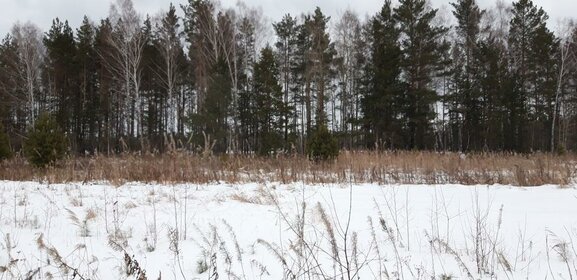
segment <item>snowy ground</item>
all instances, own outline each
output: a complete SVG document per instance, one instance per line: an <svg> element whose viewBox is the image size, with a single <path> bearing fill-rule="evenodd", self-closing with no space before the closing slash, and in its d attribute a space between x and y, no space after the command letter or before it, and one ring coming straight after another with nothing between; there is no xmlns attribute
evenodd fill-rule
<svg viewBox="0 0 577 280"><path fill-rule="evenodd" d="M577 239L577 189L552 187L522 188L504 186L417 186L335 185L315 186L268 184L227 185L178 185L174 186L131 184L122 186L66 184L52 185L33 183L0 182L0 279L138 279L141 269L149 279L206 279L353 279L480 279L569 279L577 276L577 255L572 241Z"/></svg>

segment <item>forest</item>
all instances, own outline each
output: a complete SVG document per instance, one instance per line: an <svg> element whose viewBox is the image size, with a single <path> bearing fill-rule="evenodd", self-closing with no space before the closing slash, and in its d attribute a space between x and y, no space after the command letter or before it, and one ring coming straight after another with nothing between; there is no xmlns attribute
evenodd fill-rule
<svg viewBox="0 0 577 280"><path fill-rule="evenodd" d="M553 28L547 12L530 0L519 0L512 3L497 1L490 9L481 9L475 0L454 0L445 14L425 0L385 0L379 13L365 16L349 10L332 19L320 9L268 20L260 9L240 4L233 8L224 8L213 0L190 0L184 6L167 5L166 10L155 15L141 15L130 0L116 0L107 18L95 20L85 17L81 26L73 27L64 19L55 18L47 32L32 23L16 23L0 43L0 128L8 137L11 151L19 152L38 119L47 114L55 119L66 138L69 152L74 155L99 154L111 155L129 151L162 153L168 150L203 152L268 155L284 153L305 153L316 141L332 143L345 150L415 150L469 152L564 152L577 150L577 27L569 20L561 21Z"/></svg>

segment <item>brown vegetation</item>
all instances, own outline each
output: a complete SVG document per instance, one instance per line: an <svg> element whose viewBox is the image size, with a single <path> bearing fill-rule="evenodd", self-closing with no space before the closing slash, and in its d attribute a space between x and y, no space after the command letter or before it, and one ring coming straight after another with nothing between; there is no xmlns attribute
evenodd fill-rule
<svg viewBox="0 0 577 280"><path fill-rule="evenodd" d="M127 154L115 157L100 156L81 158L71 158L60 162L57 166L46 169L37 169L19 157L0 163L0 180L12 180L16 181L37 180L47 181L53 183L107 181L114 184L120 185L126 182L191 183L209 183L220 182L235 183L273 181L284 183L300 182L311 183L366 183L389 184L445 184L449 183L469 185L486 184L502 184L524 186L536 186L548 184L567 185L571 183L577 171L577 157L573 155L558 156L547 154L522 155L518 154L476 154L464 155L452 153L418 152L344 152L332 163L317 164L299 156L283 156L274 158L245 156L231 156L227 155L210 157L180 153L161 155L149 154L145 155Z"/></svg>

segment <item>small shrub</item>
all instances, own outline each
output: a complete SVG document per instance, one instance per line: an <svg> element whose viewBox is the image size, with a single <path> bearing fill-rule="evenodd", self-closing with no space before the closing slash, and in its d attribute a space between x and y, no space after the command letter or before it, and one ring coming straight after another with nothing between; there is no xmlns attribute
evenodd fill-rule
<svg viewBox="0 0 577 280"><path fill-rule="evenodd" d="M563 144L559 144L555 149L557 154L560 156L566 155L567 153L567 149L565 145Z"/></svg>
<svg viewBox="0 0 577 280"><path fill-rule="evenodd" d="M0 161L5 159L9 159L12 155L11 151L10 146L9 138L3 127L2 123L0 123Z"/></svg>
<svg viewBox="0 0 577 280"><path fill-rule="evenodd" d="M335 137L331 134L326 126L320 125L315 131L310 138L307 146L308 148L307 153L310 159L318 162L323 161L334 159L338 156L339 152L339 148L338 143Z"/></svg>
<svg viewBox="0 0 577 280"><path fill-rule="evenodd" d="M33 129L28 134L28 138L24 143L24 154L30 163L37 167L45 167L54 163L64 157L67 146L66 139L64 134L59 127L55 119L46 114L42 114L38 119Z"/></svg>

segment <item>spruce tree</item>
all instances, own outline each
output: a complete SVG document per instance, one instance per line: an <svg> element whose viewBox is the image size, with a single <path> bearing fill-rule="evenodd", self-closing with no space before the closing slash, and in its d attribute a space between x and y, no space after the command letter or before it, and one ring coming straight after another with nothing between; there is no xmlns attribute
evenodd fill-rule
<svg viewBox="0 0 577 280"><path fill-rule="evenodd" d="M273 51L270 47L266 47L261 51L260 60L255 64L254 69L255 112L256 119L258 120L258 152L262 155L267 155L282 148L283 118L286 114L287 108L284 102L282 88L279 83L279 71L275 59Z"/></svg>

